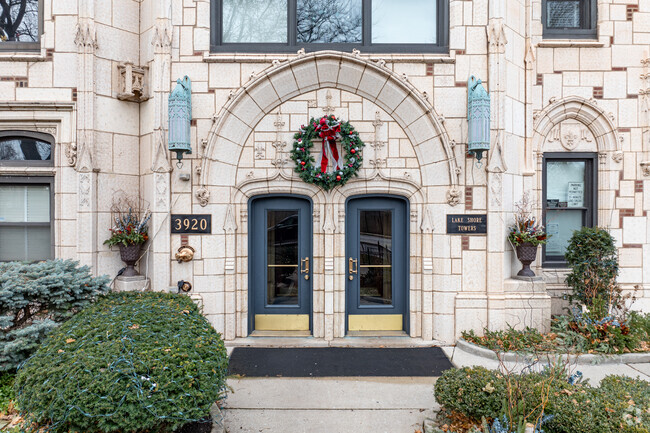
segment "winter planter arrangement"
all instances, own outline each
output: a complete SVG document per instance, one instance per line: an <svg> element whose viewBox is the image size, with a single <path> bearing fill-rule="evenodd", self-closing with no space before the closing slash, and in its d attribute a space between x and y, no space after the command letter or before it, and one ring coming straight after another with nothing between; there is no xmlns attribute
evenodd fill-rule
<svg viewBox="0 0 650 433"><path fill-rule="evenodd" d="M530 268L530 264L535 261L537 253L538 246L546 243L548 236L543 227L537 220L532 211L532 203L527 192L520 202L516 203L517 212L516 210L514 223L510 228L508 239L515 249L518 260L522 263L522 268L516 275L520 277L536 277L535 273Z"/></svg>
<svg viewBox="0 0 650 433"><path fill-rule="evenodd" d="M136 282L139 286L145 279L136 271L135 267L141 256L142 246L148 241L148 223L151 217L151 213L148 208L138 200L124 195L114 197L112 208L113 220L114 226L109 229L111 236L103 243L110 246L118 246L120 250L120 257L126 266L119 276L123 281Z"/></svg>

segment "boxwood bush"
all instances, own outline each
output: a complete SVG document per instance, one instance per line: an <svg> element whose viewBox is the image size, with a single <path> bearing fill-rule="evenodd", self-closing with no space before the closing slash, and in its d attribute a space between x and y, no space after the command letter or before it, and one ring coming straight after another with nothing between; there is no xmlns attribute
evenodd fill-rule
<svg viewBox="0 0 650 433"><path fill-rule="evenodd" d="M102 298L56 329L34 355L18 371L15 382L16 400L19 411L29 421L52 432L153 433L172 432L183 425L206 417L212 404L224 395L228 358L221 336L214 330L189 297L165 293L112 293Z"/></svg>

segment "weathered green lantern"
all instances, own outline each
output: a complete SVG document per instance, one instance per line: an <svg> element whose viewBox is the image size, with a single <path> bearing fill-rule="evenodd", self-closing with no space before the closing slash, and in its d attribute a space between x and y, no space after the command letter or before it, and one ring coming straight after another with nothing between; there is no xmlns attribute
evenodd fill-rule
<svg viewBox="0 0 650 433"><path fill-rule="evenodd" d="M168 100L169 120L169 135L168 142L169 150L176 153L179 165L182 164L183 153L191 154L191 122L192 116L191 93L191 79L186 75L182 80L178 78L176 86L170 95Z"/></svg>
<svg viewBox="0 0 650 433"><path fill-rule="evenodd" d="M468 153L475 155L479 162L481 161L483 152L490 150L490 96L482 85L482 81L472 75L468 81Z"/></svg>

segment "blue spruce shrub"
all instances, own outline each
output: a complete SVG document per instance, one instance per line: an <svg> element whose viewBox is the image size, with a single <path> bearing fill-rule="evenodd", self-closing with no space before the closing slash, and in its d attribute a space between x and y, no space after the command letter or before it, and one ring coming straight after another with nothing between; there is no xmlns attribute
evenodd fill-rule
<svg viewBox="0 0 650 433"><path fill-rule="evenodd" d="M79 267L77 262L69 260L53 260L36 263L16 262L0 263L0 372L14 370L37 349L47 333L72 316L82 308L90 303L99 295L108 292L108 277L93 277L88 267Z"/></svg>
<svg viewBox="0 0 650 433"><path fill-rule="evenodd" d="M102 298L53 331L36 353L18 371L15 384L17 406L28 421L55 433L73 432L96 433L153 433L172 432L185 424L201 420L208 416L211 405L224 396L228 359L223 341L189 297L166 293L146 292L142 293L112 293Z"/></svg>

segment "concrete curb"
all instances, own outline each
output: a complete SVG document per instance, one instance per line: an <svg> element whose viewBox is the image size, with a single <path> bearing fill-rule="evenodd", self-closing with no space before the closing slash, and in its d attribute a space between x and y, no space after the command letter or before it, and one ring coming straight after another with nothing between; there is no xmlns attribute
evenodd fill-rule
<svg viewBox="0 0 650 433"><path fill-rule="evenodd" d="M215 402L211 408L210 412L213 422L211 433L226 433L224 425L224 419L223 415L219 407Z"/></svg>
<svg viewBox="0 0 650 433"><path fill-rule="evenodd" d="M550 359L558 359L563 362L580 365L611 364L625 364L650 363L650 353L633 353L618 355L585 354L577 355L569 355L563 354L559 355L551 353L546 353L541 356ZM464 352L493 360L499 359L495 351L468 342L462 339L458 339L456 344L456 348ZM531 354L512 352L500 352L499 357L506 362L529 362L537 358Z"/></svg>

